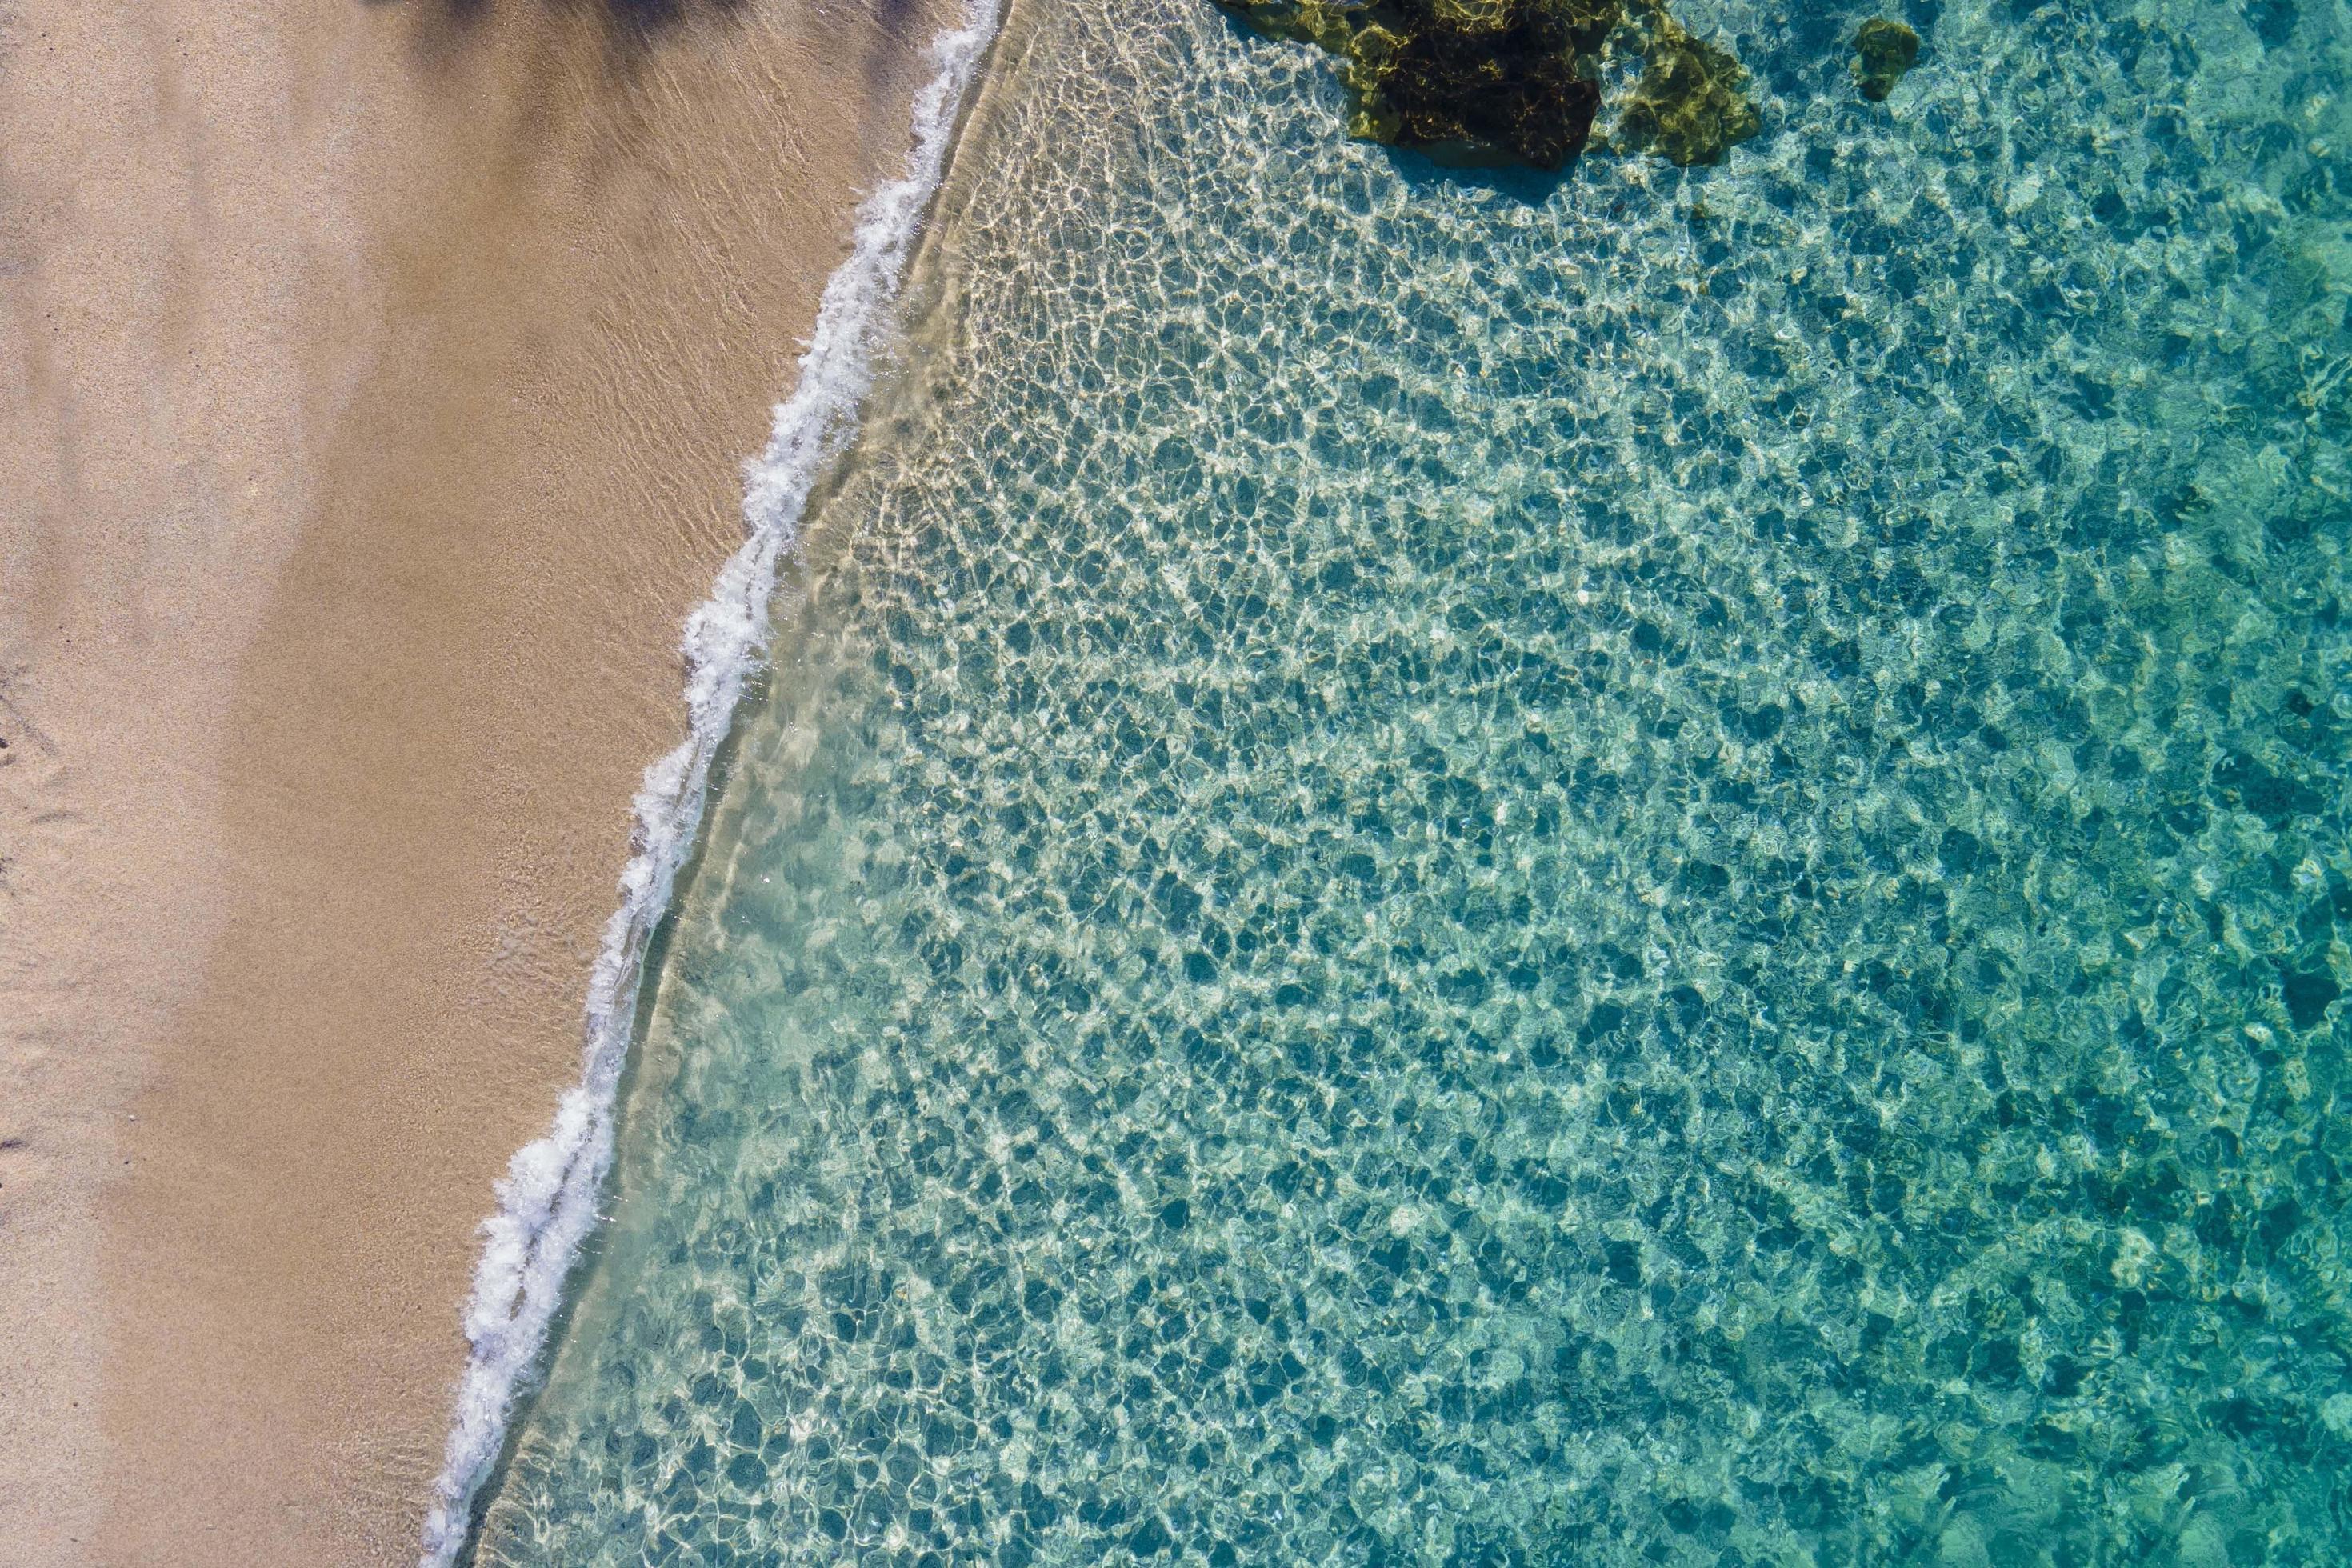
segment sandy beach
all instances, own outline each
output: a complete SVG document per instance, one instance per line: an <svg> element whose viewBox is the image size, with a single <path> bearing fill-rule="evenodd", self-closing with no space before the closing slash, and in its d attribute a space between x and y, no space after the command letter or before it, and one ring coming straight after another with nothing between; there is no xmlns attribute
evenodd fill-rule
<svg viewBox="0 0 2352 1568"><path fill-rule="evenodd" d="M740 459L758 447L862 191L894 171L940 5L910 0L839 5L264 3L231 7L30 0L0 20L0 1537L22 1563L376 1563L411 1559L463 1349L457 1320L493 1179L575 1074L581 999L643 766L678 735L677 627L739 535Z"/></svg>

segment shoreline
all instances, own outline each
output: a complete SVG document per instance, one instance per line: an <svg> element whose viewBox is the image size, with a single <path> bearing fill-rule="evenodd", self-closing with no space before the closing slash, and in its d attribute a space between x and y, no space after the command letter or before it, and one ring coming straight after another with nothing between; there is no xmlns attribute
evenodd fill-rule
<svg viewBox="0 0 2352 1568"><path fill-rule="evenodd" d="M499 1207L481 1227L485 1239L466 1325L471 1350L425 1533L426 1562L451 1563L469 1540L478 1495L504 1451L516 1390L541 1363L612 1166L618 1097L635 1042L648 952L700 841L713 763L731 734L746 682L765 662L779 563L800 546L800 526L814 488L857 436L877 353L889 334L905 273L950 156L973 79L982 70L997 21L997 0L966 0L961 16L946 24L928 51L935 74L914 97L905 171L859 205L850 255L829 278L791 394L777 408L763 454L749 465L743 510L751 535L720 569L710 595L685 621L687 739L646 769L631 855L591 978L581 1082L565 1094L548 1134L518 1151L498 1189Z"/></svg>
<svg viewBox="0 0 2352 1568"><path fill-rule="evenodd" d="M26 363L0 513L0 713L7 984L0 1226L8 1431L0 1444L0 1529L32 1562L412 1562L465 1345L456 1331L491 1181L577 1071L580 1002L643 763L677 739L677 626L738 538L742 468L848 237L856 197L897 172L940 5L815 18L756 6L625 36L593 11L519 5L483 15L284 2L234 17L172 5L128 24L45 6L0 43L0 123L11 127L0 281Z"/></svg>

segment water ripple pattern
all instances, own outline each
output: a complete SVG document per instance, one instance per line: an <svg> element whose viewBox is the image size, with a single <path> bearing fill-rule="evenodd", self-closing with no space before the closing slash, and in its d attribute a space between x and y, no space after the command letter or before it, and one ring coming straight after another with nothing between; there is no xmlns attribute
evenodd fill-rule
<svg viewBox="0 0 2352 1568"><path fill-rule="evenodd" d="M1767 130L1714 171L1598 157L1551 188L1459 178L1339 136L1338 89L1313 51L1244 36L1198 0L1032 7L961 159L919 342L821 520L774 678L747 716L703 869L681 908L629 1118L612 1242L486 1521L480 1560L506 1563L2336 1563L2352 1536L2351 622L2352 481L2352 17L2336 2L1920 5L1923 59L1885 106L1854 92L1844 47L1866 9L1685 4L1756 70Z"/></svg>

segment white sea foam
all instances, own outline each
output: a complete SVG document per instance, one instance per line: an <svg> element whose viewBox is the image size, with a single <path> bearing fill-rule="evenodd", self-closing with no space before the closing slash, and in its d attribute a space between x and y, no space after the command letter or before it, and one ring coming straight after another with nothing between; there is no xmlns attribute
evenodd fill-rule
<svg viewBox="0 0 2352 1568"><path fill-rule="evenodd" d="M794 391L776 410L768 447L747 468L747 540L720 570L709 597L689 616L683 633L688 737L646 770L635 803L635 837L588 988L581 1081L564 1095L549 1133L518 1152L497 1189L498 1209L483 1225L484 1247L463 1324L470 1345L445 1459L424 1530L423 1568L444 1568L465 1547L475 1496L500 1453L516 1390L539 1362L570 1266L595 1221L595 1201L613 1156L614 1103L631 1038L646 946L699 830L712 758L727 733L745 681L765 654L779 560L797 545L803 511L815 481L855 435L871 370L924 215L944 168L963 99L996 26L998 0L966 0L961 20L933 41L936 73L912 104L912 145L901 177L874 192L860 208L851 255L829 279Z"/></svg>

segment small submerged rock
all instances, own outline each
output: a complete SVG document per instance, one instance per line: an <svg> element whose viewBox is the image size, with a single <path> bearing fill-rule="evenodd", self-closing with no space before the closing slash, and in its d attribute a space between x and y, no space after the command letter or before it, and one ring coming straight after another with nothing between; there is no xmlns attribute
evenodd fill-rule
<svg viewBox="0 0 2352 1568"><path fill-rule="evenodd" d="M1743 93L1748 76L1734 56L1688 33L1660 8L1652 16L1643 75L1621 123L1621 132L1632 147L1654 153L1679 165L1719 163L1732 145L1755 135L1760 129L1760 116Z"/></svg>
<svg viewBox="0 0 2352 1568"><path fill-rule="evenodd" d="M1856 34L1854 71L1863 97L1873 101L1883 101L1916 61L1921 43L1917 34L1908 26L1882 17L1864 22Z"/></svg>
<svg viewBox="0 0 2352 1568"><path fill-rule="evenodd" d="M1520 163L1546 172L1562 169L1588 146L1602 102L1599 79L1602 52L1628 20L1627 0L1218 0L1219 4L1268 36L1311 42L1341 58L1340 77L1353 97L1349 134L1463 163ZM1644 70L1624 118L1628 141L1678 163L1712 163L1761 126L1744 93L1748 75L1729 53L1697 39L1669 17L1661 0L1633 0L1643 29Z"/></svg>

